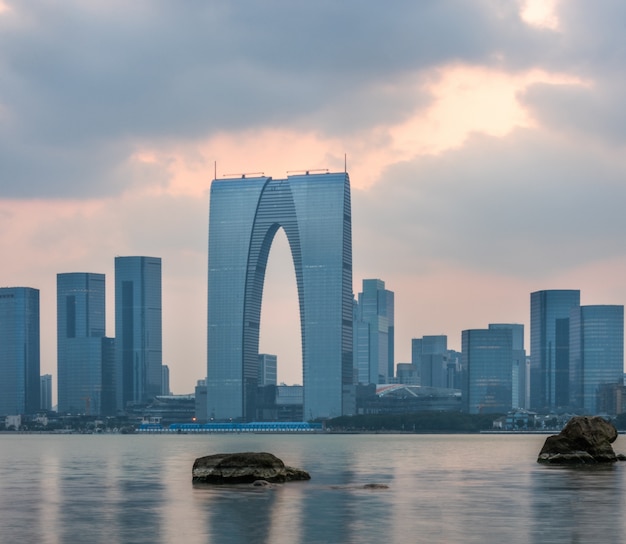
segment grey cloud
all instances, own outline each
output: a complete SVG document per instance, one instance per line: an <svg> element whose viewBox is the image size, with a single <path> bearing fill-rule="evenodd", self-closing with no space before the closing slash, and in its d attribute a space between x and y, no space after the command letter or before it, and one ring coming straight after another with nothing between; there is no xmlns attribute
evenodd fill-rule
<svg viewBox="0 0 626 544"><path fill-rule="evenodd" d="M355 254L367 240L369 254L383 264L401 256L395 264L417 274L433 259L446 261L454 265L518 276L535 276L596 260L624 254L622 234L626 229L626 218L622 209L626 199L625 168L619 154L612 155L587 148L583 142L573 140L568 142L533 131L520 131L504 139L476 136L462 149L397 165L385 172L379 184L367 192L355 192L353 198L356 218L364 218L355 227ZM378 248L378 254L372 256L371 245Z"/></svg>
<svg viewBox="0 0 626 544"><path fill-rule="evenodd" d="M521 96L521 100L544 126L565 134L569 133L592 140L599 140L605 143L623 145L626 141L626 114L623 108L623 98L626 91L626 79L611 76L595 81L591 86L538 84L531 87Z"/></svg>
<svg viewBox="0 0 626 544"><path fill-rule="evenodd" d="M429 97L403 85L409 75L442 63L461 61L473 63L511 63L512 67L528 66L546 35L520 23L515 4L481 0L470 4L452 1L398 2L392 8L379 2L336 2L246 1L234 3L150 1L124 2L33 2L8 2L11 10L0 16L0 156L0 195L15 197L116 193L125 184L127 171L120 167L134 151L135 142L204 137L218 131L263 126L302 126L332 134L345 134L399 119L427 104ZM399 91L385 92L385 85L400 87Z"/></svg>

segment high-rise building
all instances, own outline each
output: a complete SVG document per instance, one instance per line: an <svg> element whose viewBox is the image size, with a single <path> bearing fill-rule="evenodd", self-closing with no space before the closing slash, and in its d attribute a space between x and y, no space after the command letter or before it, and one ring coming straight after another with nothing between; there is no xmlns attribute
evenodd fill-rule
<svg viewBox="0 0 626 544"><path fill-rule="evenodd" d="M337 416L354 411L355 403L352 369L352 256L350 190L348 173L307 174L280 179L261 177L213 180L210 191L208 302L207 405L209 419L254 419L256 415L256 399L258 384L258 352L262 294L269 251L276 232L282 227L288 240L294 264L300 312L302 350L304 417L308 419Z"/></svg>
<svg viewBox="0 0 626 544"><path fill-rule="evenodd" d="M269 385L277 385L277 356L272 354L259 354L258 359L259 366L258 367L258 385L262 387Z"/></svg>
<svg viewBox="0 0 626 544"><path fill-rule="evenodd" d="M112 381L113 368L105 357L108 343L111 339L105 340L105 275L96 273L63 273L57 275L57 343L58 407L59 413L99 415L103 414L103 405L111 407L112 399L103 399L103 395L112 395L111 388L106 387L107 380Z"/></svg>
<svg viewBox="0 0 626 544"><path fill-rule="evenodd" d="M624 357L624 305L590 305L573 308L570 312L570 403L574 409L591 415L599 413L599 394L603 386L614 385L622 385Z"/></svg>
<svg viewBox="0 0 626 544"><path fill-rule="evenodd" d="M420 385L429 387L446 388L451 387L448 374L447 339L447 335L428 335L416 339L412 339L412 362L415 366L420 377Z"/></svg>
<svg viewBox="0 0 626 544"><path fill-rule="evenodd" d="M531 293L530 340L531 345L530 386L530 408L534 410L553 410L566 408L569 404L569 327L570 309L580 306L580 290L544 290Z"/></svg>
<svg viewBox="0 0 626 544"><path fill-rule="evenodd" d="M0 416L7 415L34 414L40 409L40 331L39 290L27 287L0 287L0 372L2 376L0 380Z"/></svg>
<svg viewBox="0 0 626 544"><path fill-rule="evenodd" d="M46 411L52 411L52 377L49 373L44 375L40 376L40 409Z"/></svg>
<svg viewBox="0 0 626 544"><path fill-rule="evenodd" d="M475 329L462 331L462 366L463 370L462 391L462 399L465 410L471 414L492 413L505 413L512 409L512 329L500 328L492 329Z"/></svg>
<svg viewBox="0 0 626 544"><path fill-rule="evenodd" d="M499 323L497 324L489 324L489 329L509 329L512 333L512 353L513 357L512 364L512 404L513 408L527 409L528 405L528 394L529 392L527 374L526 353L524 346L524 324L519 324Z"/></svg>
<svg viewBox="0 0 626 544"><path fill-rule="evenodd" d="M161 394L162 386L162 307L161 284L161 258L139 256L115 257L115 307L117 402L119 408L124 409L128 403L144 403Z"/></svg>
<svg viewBox="0 0 626 544"><path fill-rule="evenodd" d="M355 366L358 384L381 384L388 383L394 374L394 293L386 289L384 281L377 279L363 279L363 291L358 294L354 327L355 341Z"/></svg>

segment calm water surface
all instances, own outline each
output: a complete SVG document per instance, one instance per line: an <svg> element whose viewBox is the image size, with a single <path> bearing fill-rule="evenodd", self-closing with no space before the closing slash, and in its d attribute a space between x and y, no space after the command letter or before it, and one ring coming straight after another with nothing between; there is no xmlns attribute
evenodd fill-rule
<svg viewBox="0 0 626 544"><path fill-rule="evenodd" d="M601 469L552 468L536 464L536 457L546 437L539 435L210 435L148 436L126 435L4 435L0 435L0 542L59 543L285 543L401 543L412 542L473 543L613 543L626 541L625 503L626 462ZM296 482L268 489L193 487L190 474L194 459L207 454L231 451L270 451L288 463L310 471L312 481ZM361 488L367 483L384 483L389 489L375 490ZM619 436L614 448L626 452L626 437Z"/></svg>

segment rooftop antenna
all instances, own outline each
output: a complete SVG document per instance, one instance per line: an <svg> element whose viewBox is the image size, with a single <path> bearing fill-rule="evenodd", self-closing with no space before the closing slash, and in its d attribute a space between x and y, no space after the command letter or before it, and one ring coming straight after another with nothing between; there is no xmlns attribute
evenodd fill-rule
<svg viewBox="0 0 626 544"><path fill-rule="evenodd" d="M302 173L303 171L305 175L309 175L312 172L323 172L328 173L330 169L324 168L320 168L318 169L307 169L293 170L287 171L287 174L298 173Z"/></svg>
<svg viewBox="0 0 626 544"><path fill-rule="evenodd" d="M214 162L214 179L217 179L217 174L216 159Z"/></svg>
<svg viewBox="0 0 626 544"><path fill-rule="evenodd" d="M344 153L344 173L347 173L347 153Z"/></svg>
<svg viewBox="0 0 626 544"><path fill-rule="evenodd" d="M248 172L244 173L239 173L225 174L221 177L227 178L240 177L241 179L245 179L247 175L248 176L263 176L265 172Z"/></svg>

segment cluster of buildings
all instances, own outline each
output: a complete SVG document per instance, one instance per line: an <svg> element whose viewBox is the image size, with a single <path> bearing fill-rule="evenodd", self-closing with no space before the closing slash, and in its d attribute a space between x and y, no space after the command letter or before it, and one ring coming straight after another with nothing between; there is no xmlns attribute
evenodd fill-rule
<svg viewBox="0 0 626 544"><path fill-rule="evenodd" d="M626 389L624 385L624 305L580 305L580 290L544 290L530 293L530 333L531 351L528 357L524 343L524 325L511 323L494 323L483 329L468 329L461 332L461 352L448 349L445 334L412 339L411 363L397 363L395 377L391 372L384 374L393 352L393 294L386 290L381 280L364 280L355 321L355 375L359 384L366 384L369 369L369 384L379 371L377 384L403 384L405 395L417 395L425 387L430 388L431 394L450 399L450 390L460 390L460 408L469 413L503 413L519 409L547 413L619 414L626 410ZM366 300L378 302L368 306ZM381 393L389 389L382 386Z"/></svg>
<svg viewBox="0 0 626 544"><path fill-rule="evenodd" d="M62 273L57 275L57 412L64 414L78 414L113 416L133 405L145 404L157 396L169 392L169 370L162 360L161 259L151 257L115 257L115 338L105 335L105 275L97 273ZM52 377L48 374L40 376L40 343L39 290L27 287L0 287L0 364L4 375L0 383L0 415L31 414L52 409Z"/></svg>
<svg viewBox="0 0 626 544"><path fill-rule="evenodd" d="M161 259L150 257L116 257L115 262L115 338L105 335L105 276L97 273L66 273L57 275L57 325L58 413L103 416L125 414L172 414L171 419L206 422L305 421L362 413L428 410L463 410L470 413L503 413L518 409L547 413L617 414L624 411L624 306L614 305L580 306L580 290L546 290L530 294L530 357L526 352L522 324L494 323L483 329L468 329L461 332L461 352L450 350L444 334L412 339L410 362L395 363L394 293L379 279L365 279L356 299L352 292L351 204L348 173L301 173L278 179L262 176L214 180L211 187L208 258L207 376L198 383L193 395L172 396L169 391L169 369L162 361ZM39 291L28 287L0 288L0 415L31 414L51 408L52 376L39 376ZM298 386L277 385L277 356L258 353L262 295L269 250L276 232L283 228L293 256L301 320L303 384Z"/></svg>

